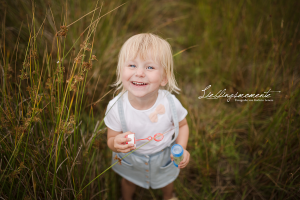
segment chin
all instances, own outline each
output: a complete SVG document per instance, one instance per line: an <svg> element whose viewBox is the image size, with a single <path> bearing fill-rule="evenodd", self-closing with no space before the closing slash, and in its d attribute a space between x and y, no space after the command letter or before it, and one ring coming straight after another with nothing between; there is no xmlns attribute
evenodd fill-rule
<svg viewBox="0 0 300 200"><path fill-rule="evenodd" d="M132 95L136 97L143 97L147 95L147 93L131 92Z"/></svg>

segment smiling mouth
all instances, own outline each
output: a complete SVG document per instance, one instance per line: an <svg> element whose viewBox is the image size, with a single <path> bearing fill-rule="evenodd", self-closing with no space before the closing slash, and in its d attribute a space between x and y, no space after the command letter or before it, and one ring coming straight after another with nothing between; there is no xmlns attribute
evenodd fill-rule
<svg viewBox="0 0 300 200"><path fill-rule="evenodd" d="M137 82L131 82L133 85L140 86L149 85L147 83Z"/></svg>

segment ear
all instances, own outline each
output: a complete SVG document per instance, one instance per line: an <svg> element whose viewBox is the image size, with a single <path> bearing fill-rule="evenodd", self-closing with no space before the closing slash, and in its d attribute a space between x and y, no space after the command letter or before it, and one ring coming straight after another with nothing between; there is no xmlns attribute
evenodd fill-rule
<svg viewBox="0 0 300 200"><path fill-rule="evenodd" d="M165 75L161 83L161 86L165 86L168 82L168 80L166 76Z"/></svg>

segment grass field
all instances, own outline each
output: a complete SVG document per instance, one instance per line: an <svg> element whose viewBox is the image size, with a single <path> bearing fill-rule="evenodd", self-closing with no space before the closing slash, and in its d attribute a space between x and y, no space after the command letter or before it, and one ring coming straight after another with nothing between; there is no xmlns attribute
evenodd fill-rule
<svg viewBox="0 0 300 200"><path fill-rule="evenodd" d="M188 111L188 120L190 135L187 149L191 155L190 163L180 174L175 183L175 191L179 199L300 199L300 103L300 54L299 14L300 1L271 1L245 0L227 1L205 0L167 1L149 0L75 1L32 1L0 1L1 38L0 53L0 199L119 199L121 195L120 184L121 178L111 170L111 152L106 143L106 128L103 120L107 104L113 97L113 88L109 86L116 80L117 57L121 46L128 38L137 33L149 32L159 35L170 43L173 49L175 68L175 76L181 91L177 97ZM210 84L204 95L210 92L214 94L225 89L227 94L264 94L270 90L270 101L240 101L235 98L199 99ZM161 190L137 188L135 199L162 199Z"/></svg>

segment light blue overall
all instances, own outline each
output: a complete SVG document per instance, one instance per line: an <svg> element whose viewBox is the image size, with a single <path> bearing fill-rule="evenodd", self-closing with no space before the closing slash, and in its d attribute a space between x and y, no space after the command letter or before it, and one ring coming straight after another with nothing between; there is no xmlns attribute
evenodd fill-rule
<svg viewBox="0 0 300 200"><path fill-rule="evenodd" d="M179 132L179 124L175 104L173 99L170 93L166 90L168 100L170 107L175 128L175 136L168 147L156 153L148 155L144 155L134 152L129 155L121 161L121 165L117 164L112 167L114 171L124 178L133 183L141 187L148 189L150 187L154 189L162 188L172 182L176 179L180 171L177 167L175 167L170 157L172 144L174 144ZM118 110L123 132L124 133L128 131L125 120L122 99L122 97L118 99ZM118 153L112 152L112 164L116 162L114 159L116 154L120 159L121 158L130 153ZM122 95L120 93L118 96Z"/></svg>

